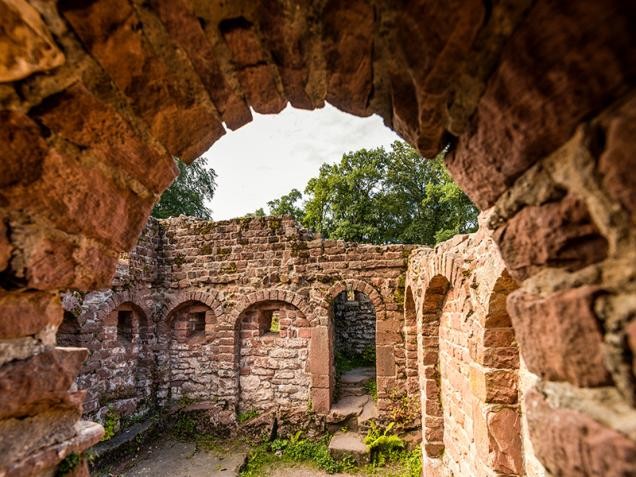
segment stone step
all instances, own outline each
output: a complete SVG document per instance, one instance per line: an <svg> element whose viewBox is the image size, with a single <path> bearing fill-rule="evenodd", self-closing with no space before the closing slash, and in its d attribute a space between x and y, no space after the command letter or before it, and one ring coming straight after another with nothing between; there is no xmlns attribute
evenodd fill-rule
<svg viewBox="0 0 636 477"><path fill-rule="evenodd" d="M341 386L339 389L339 395L341 398L351 396L362 396L368 394L365 388L361 386Z"/></svg>
<svg viewBox="0 0 636 477"><path fill-rule="evenodd" d="M362 434L366 434L370 427L370 421L376 420L378 416L377 406L374 400L370 399L365 405L361 414L357 418L357 431Z"/></svg>
<svg viewBox="0 0 636 477"><path fill-rule="evenodd" d="M368 447L364 444L360 435L354 432L336 432L333 436L329 444L329 450L330 454L334 459L339 460L348 457L357 463L363 465L369 463L370 457L370 452Z"/></svg>
<svg viewBox="0 0 636 477"><path fill-rule="evenodd" d="M363 396L349 396L339 399L332 407L326 418L327 427L330 432L336 432L344 428L350 431L358 431L357 419L363 411L364 407L371 398L367 395Z"/></svg>

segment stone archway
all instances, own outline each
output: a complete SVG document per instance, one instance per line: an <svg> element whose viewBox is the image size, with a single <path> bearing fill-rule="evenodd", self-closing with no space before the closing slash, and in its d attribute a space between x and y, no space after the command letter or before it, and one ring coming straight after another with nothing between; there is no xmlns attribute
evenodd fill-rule
<svg viewBox="0 0 636 477"><path fill-rule="evenodd" d="M440 321L446 295L450 287L449 279L441 275L435 275L429 281L424 291L421 309L421 317L417 322L418 363L422 417L422 439L423 467L426 472L431 472L441 467L440 459L444 452L444 414L442 404L442 388L440 364Z"/></svg>
<svg viewBox="0 0 636 477"><path fill-rule="evenodd" d="M131 248L156 198L175 175L171 154L191 160L224 132L222 121L233 129L250 120L249 104L261 112L278 112L287 101L311 109L327 101L358 116L376 113L426 155L434 154L446 142L457 143L448 162L452 173L482 209L495 205L496 214L490 223L513 277L528 284L514 294L512 320L529 367L546 383L569 382L582 397L589 387L606 386L633 411L633 364L626 361L634 349L628 313L620 313L612 300L626 301L631 292L634 234L633 158L634 72L632 13L630 2L585 0L580 2L460 3L435 7L423 2L373 4L365 1L286 4L279 2L173 2L158 0L141 4L125 1L0 3L7 31L25 32L2 40L20 60L1 64L2 100L0 143L4 146L0 232L0 267L2 271L2 339L26 338L63 320L55 291L68 288L88 289L109 285L118 252ZM623 457L634 453L634 440L598 415L535 395L537 435L545 436L537 450L554 474L571 470L570 462L585 462L584 474L600 468L628 474L636 469ZM96 439L95 430L79 435L68 426L64 439L75 443L45 454L27 446L20 452L4 452L3 467L24 469L52 467L73 448L84 448ZM59 355L50 342L44 353L31 352L5 388L40 389L63 400L69 392L55 383L69 383L78 366L54 369L45 387L22 377L42 359ZM590 427L602 429L604 438L589 444L583 436ZM531 282L539 273L549 286L538 291ZM545 361L557 347L560 355L578 359ZM559 310L566 310L568 325L558 326ZM578 357L576 349L594 348L594 355ZM627 452L613 455L597 449L619 447ZM563 443L573 433L579 444L564 448ZM545 340L529 340L535 329L547 336ZM597 321L616 322L616 328L602 329ZM23 420L17 434L27 433L30 422ZM28 395L17 409L32 409ZM14 410L2 419L26 417ZM558 448L566 458L554 458L552 448ZM604 342L616 349L605 355ZM608 289L612 296L600 296L598 290ZM582 330L571 340L571 329Z"/></svg>
<svg viewBox="0 0 636 477"><path fill-rule="evenodd" d="M476 344L472 353L471 383L477 383L474 387L477 392L474 396L473 424L477 454L483 466L492 471L512 475L526 475L522 447L521 416L519 382L519 353L510 317L506 309L506 301L509 294L518 286L504 269L500 276L495 280L488 298L486 314L479 319L479 327L475 330ZM506 383L506 387L499 384Z"/></svg>

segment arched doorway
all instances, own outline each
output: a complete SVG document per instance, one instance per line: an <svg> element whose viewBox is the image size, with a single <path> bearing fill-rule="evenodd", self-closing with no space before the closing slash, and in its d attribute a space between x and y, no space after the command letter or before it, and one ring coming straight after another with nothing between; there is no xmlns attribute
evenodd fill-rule
<svg viewBox="0 0 636 477"><path fill-rule="evenodd" d="M352 431L358 430L366 425L369 419L377 417L376 343L376 309L369 295L349 283L346 289L337 294L331 304L330 316L333 353L332 404L327 421L333 431L345 427Z"/></svg>

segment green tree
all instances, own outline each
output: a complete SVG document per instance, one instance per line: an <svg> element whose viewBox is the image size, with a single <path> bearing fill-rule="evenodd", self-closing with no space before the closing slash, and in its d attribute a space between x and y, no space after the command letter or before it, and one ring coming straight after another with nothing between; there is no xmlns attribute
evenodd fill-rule
<svg viewBox="0 0 636 477"><path fill-rule="evenodd" d="M214 170L206 168L206 159L201 157L188 166L181 161L177 160L179 175L169 188L165 190L152 212L152 216L158 218L165 218L183 215L211 219L211 210L205 206L205 200L212 200L216 187L216 174Z"/></svg>
<svg viewBox="0 0 636 477"><path fill-rule="evenodd" d="M458 233L468 233L476 230L478 210L452 180L445 168L442 154L433 160L425 160L405 142L395 141L388 152L383 148L365 149L345 154L339 163L322 165L317 177L310 179L305 189L305 202L301 206L303 195L295 189L288 194L268 203L272 215L291 214L305 226L321 233L324 237L371 243L414 243L431 245L447 239Z"/></svg>
<svg viewBox="0 0 636 477"><path fill-rule="evenodd" d="M302 199L302 195L301 192L294 188L288 194L284 195L277 199L272 200L267 203L269 210L269 215L275 216L290 215L296 220L300 222L304 215L304 210L297 205ZM262 209L258 209L255 213L262 211Z"/></svg>

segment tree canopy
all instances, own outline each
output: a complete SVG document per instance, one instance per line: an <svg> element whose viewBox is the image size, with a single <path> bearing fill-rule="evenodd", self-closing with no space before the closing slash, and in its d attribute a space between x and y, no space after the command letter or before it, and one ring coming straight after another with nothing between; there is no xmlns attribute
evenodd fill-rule
<svg viewBox="0 0 636 477"><path fill-rule="evenodd" d="M369 150L365 149L344 154L340 162L335 164L323 164L317 177L310 179L304 191L305 196L295 189L279 198L268 202L269 215L291 215L306 227L321 233L324 237L371 243L415 243L432 245L458 234L476 231L478 210L450 177L444 166L443 154L432 160L424 160L410 145L396 140L388 151L381 147ZM264 210L260 209L254 215L263 214Z"/></svg>
<svg viewBox="0 0 636 477"><path fill-rule="evenodd" d="M172 184L162 195L159 202L155 206L152 212L152 216L158 218L165 218L183 215L210 219L212 211L205 205L205 201L213 198L216 187L216 174L214 170L206 168L206 159L201 157L197 159L189 166L177 159L179 175Z"/></svg>

